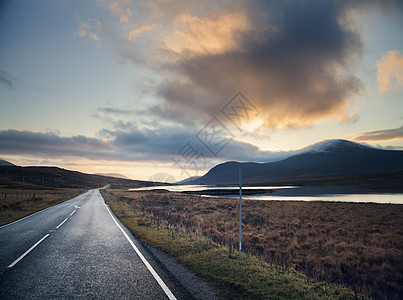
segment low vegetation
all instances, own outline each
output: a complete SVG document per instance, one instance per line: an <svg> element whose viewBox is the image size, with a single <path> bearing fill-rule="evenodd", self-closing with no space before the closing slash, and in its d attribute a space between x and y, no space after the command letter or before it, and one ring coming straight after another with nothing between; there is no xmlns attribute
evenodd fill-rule
<svg viewBox="0 0 403 300"><path fill-rule="evenodd" d="M11 222L51 206L55 205L72 198L84 192L86 190L78 189L63 189L41 190L0 189L0 226Z"/></svg>
<svg viewBox="0 0 403 300"><path fill-rule="evenodd" d="M230 298L304 298L309 299L369 297L377 299L398 299L402 296L403 260L403 207L399 205L321 202L275 201L244 201L243 210L243 251L247 254L241 262L237 262L238 223L237 218L238 214L237 199L207 198L177 193L159 192L134 192L106 190L104 195L114 211L130 230L148 242L171 254L191 269L202 275L214 284ZM338 284L351 289L342 289Z"/></svg>

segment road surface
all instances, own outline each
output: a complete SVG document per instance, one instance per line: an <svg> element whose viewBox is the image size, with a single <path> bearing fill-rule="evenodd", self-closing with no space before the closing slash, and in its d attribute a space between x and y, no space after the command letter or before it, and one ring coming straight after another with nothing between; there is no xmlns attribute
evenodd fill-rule
<svg viewBox="0 0 403 300"><path fill-rule="evenodd" d="M193 280L189 283L180 282L171 270L176 268L170 260L170 267L166 268L160 260L140 242L120 223L107 206L98 190L91 190L75 198L10 224L0 227L0 299L159 299L184 299L211 298L215 296L201 283ZM178 265L179 273L186 273Z"/></svg>

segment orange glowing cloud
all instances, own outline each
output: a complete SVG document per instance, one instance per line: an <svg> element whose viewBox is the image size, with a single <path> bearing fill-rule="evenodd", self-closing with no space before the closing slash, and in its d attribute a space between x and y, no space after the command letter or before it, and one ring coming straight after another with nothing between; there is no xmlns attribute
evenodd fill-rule
<svg viewBox="0 0 403 300"><path fill-rule="evenodd" d="M242 13L229 13L205 17L192 16L191 14L183 13L174 18L174 25L176 29L165 41L168 48L178 53L189 52L196 54L214 54L223 53L230 50L234 50L238 48L237 39L239 34L252 29L253 27Z"/></svg>
<svg viewBox="0 0 403 300"><path fill-rule="evenodd" d="M128 0L121 0L119 1L105 1L108 2L107 6L110 12L114 15L118 17L121 24L129 24L133 15L132 9L129 8L130 1ZM102 2L104 1L99 1Z"/></svg>
<svg viewBox="0 0 403 300"><path fill-rule="evenodd" d="M77 32L77 36L82 37L87 37L89 38L96 43L97 48L101 47L102 43L102 40L98 35L91 31L92 25L89 23L94 20L90 20L86 22L82 21L80 23L80 27Z"/></svg>
<svg viewBox="0 0 403 300"><path fill-rule="evenodd" d="M240 91L247 96L260 111L261 126L265 128L294 128L310 126L321 120L332 118L344 122L349 120L349 98L363 90L361 79L350 72L349 67L351 57L361 49L360 39L356 32L340 23L340 17L331 5L315 2L322 9L319 15L305 2L291 2L279 6L263 3L258 12L240 8L223 9L201 16L189 12L177 14L173 20L175 30L164 39L166 47L177 54L176 61L171 61L168 66L174 76L159 87L159 94L163 99L161 116L178 116L178 110L191 112L180 115L204 118L216 114L236 91ZM287 18L290 13L294 18Z"/></svg>
<svg viewBox="0 0 403 300"><path fill-rule="evenodd" d="M393 89L398 85L403 86L403 55L397 50L391 50L377 62L377 78L379 91L384 92L389 91Z"/></svg>
<svg viewBox="0 0 403 300"><path fill-rule="evenodd" d="M260 122L264 128L293 128L310 126L322 120L332 118L345 123L355 114L349 115L349 99L363 90L362 80L350 70L352 61L362 48L360 34L343 17L353 9L349 4L318 1L271 1L253 2L235 1L231 2L175 0L169 1L150 0L142 3L126 1L102 0L103 6L120 21L122 32L110 31L110 34L124 34L124 39L119 36L113 39L122 45L119 54L137 64L142 64L164 77L154 88L161 101L149 111L161 118L183 123L209 119L222 109L230 98L239 90L246 95L260 111ZM126 40L131 40L141 38L141 42L128 44Z"/></svg>
<svg viewBox="0 0 403 300"><path fill-rule="evenodd" d="M127 38L130 40L134 40L138 35L142 34L147 31L151 30L155 27L154 26L148 25L143 25L143 26L132 29L128 34Z"/></svg>
<svg viewBox="0 0 403 300"><path fill-rule="evenodd" d="M399 140L403 140L403 126L402 126L398 128L397 128L381 130L371 131L361 133L354 138L354 140L359 141L370 141L368 142L377 141L386 141Z"/></svg>

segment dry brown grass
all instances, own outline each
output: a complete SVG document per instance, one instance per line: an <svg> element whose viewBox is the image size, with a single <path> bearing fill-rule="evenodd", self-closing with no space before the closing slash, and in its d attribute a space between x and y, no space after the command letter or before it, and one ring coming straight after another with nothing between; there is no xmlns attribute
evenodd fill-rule
<svg viewBox="0 0 403 300"><path fill-rule="evenodd" d="M403 293L403 205L319 202L275 201L244 201L243 210L243 250L259 257L275 265L295 267L311 277L343 284L355 290L376 298L399 299ZM135 210L150 216L155 224L166 224L208 237L214 241L231 249L236 249L238 240L238 211L237 200L220 198L203 198L175 193L170 193L113 191L119 200L128 204Z"/></svg>
<svg viewBox="0 0 403 300"><path fill-rule="evenodd" d="M0 189L0 226L11 222L43 209L73 198L83 192L85 191L81 189L63 189L41 190L30 190L8 189Z"/></svg>

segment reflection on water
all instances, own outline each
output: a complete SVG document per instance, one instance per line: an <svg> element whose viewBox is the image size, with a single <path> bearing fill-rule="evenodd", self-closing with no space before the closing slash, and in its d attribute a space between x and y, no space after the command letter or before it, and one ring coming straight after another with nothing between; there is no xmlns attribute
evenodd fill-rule
<svg viewBox="0 0 403 300"><path fill-rule="evenodd" d="M348 202L367 202L380 203L403 204L403 192L399 193L386 190L381 191L377 190L377 191L367 189L343 187L308 187L286 186L253 186L249 187L244 187L244 189L263 189L270 190L273 192L259 195L242 196L244 199L259 200L280 200L284 201L288 200L301 201L325 201ZM129 189L134 191L145 190L163 189L176 192L191 191L200 191L210 189L237 189L237 186L219 186L221 187L204 185L178 185L174 186L155 186L143 188ZM224 196L227 197L238 198L237 194L232 196Z"/></svg>
<svg viewBox="0 0 403 300"><path fill-rule="evenodd" d="M199 191L211 189L218 189L222 190L231 189L236 189L239 187L235 186L225 186L205 185L174 185L170 186L154 186L129 189L132 191L142 191L160 189L164 189L170 191L180 192L187 191ZM243 188L247 189L285 189L298 188L295 186L250 186L246 187Z"/></svg>
<svg viewBox="0 0 403 300"><path fill-rule="evenodd" d="M403 204L403 193L397 194L330 194L306 196L277 196L271 195L247 196L243 197L246 199L265 200L284 200L307 201L325 201L348 202L365 202L399 204Z"/></svg>

